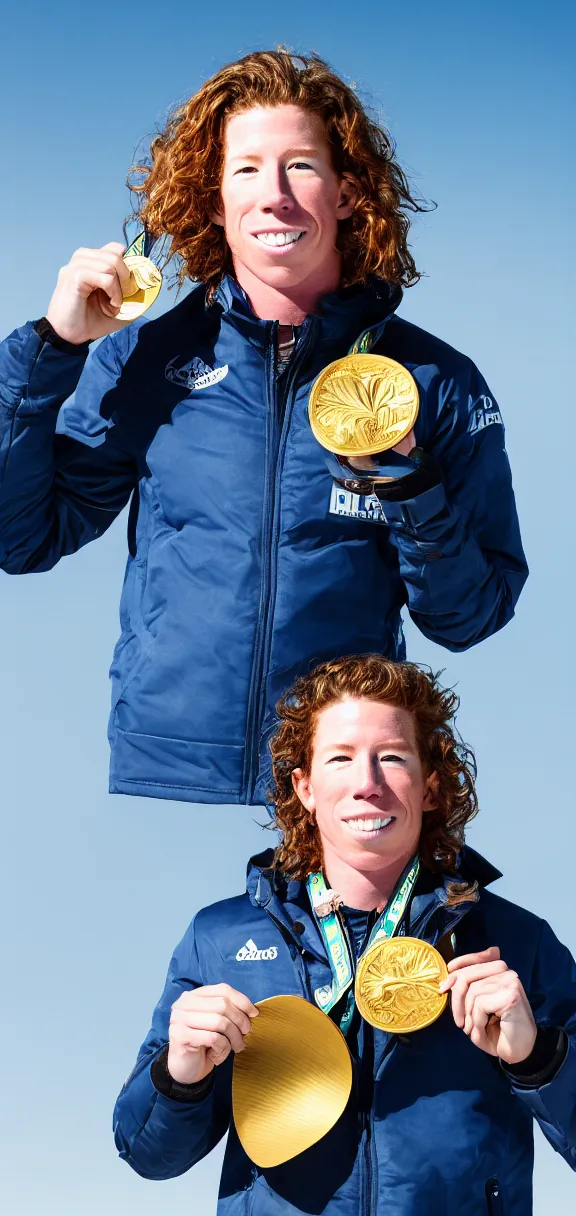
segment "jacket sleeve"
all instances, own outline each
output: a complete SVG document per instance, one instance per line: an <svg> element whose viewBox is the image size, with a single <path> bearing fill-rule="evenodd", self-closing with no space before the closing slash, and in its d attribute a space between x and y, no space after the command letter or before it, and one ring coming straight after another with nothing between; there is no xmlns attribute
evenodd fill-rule
<svg viewBox="0 0 576 1216"><path fill-rule="evenodd" d="M166 1047L171 1007L182 992L202 985L193 922L171 960L164 992L154 1012L151 1029L139 1052L135 1067L120 1093L114 1112L114 1137L120 1155L141 1176L156 1180L168 1179L182 1174L209 1153L227 1131L231 1115L231 1058L215 1070L215 1084L207 1096L199 1101L187 1103L166 1097L155 1089L150 1074L151 1065Z"/></svg>
<svg viewBox="0 0 576 1216"><path fill-rule="evenodd" d="M106 338L92 354L85 369L86 348L75 354L63 352L42 341L31 322L9 336L0 346L0 568L11 574L49 570L63 557L104 533L125 505L138 480L135 460L119 446L113 423L106 415L106 396L115 386L122 370L113 341ZM75 400L60 413L60 408L76 389Z"/></svg>
<svg viewBox="0 0 576 1216"><path fill-rule="evenodd" d="M497 631L510 620L528 572L522 547L500 412L484 380L471 361L463 359L457 375L447 379L431 376L416 429L417 442L438 461L442 474L442 483L405 502L382 502L391 542L397 548L401 575L406 588L409 612L417 626L427 637L453 651L463 651Z"/></svg>
<svg viewBox="0 0 576 1216"><path fill-rule="evenodd" d="M512 1090L531 1111L549 1142L565 1159L572 1168L576 1171L576 965L568 950L558 940L546 922L542 922L542 930L530 984L529 999L538 1025L560 1027L565 1030L568 1040L566 1055L557 1072L549 1082L537 1088L512 1082Z"/></svg>

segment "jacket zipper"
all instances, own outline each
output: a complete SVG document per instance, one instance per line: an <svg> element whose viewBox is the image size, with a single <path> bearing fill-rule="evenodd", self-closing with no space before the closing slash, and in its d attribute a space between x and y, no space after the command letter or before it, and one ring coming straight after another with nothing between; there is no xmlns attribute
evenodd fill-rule
<svg viewBox="0 0 576 1216"><path fill-rule="evenodd" d="M374 1144L374 1121L373 1116L374 1084L374 1044L373 1031L369 1024L364 1023L364 1039L359 1074L359 1090L358 1099L360 1104L362 1125L364 1133L364 1169L362 1193L362 1216L377 1216L377 1161ZM366 1093L367 1070L366 1064L370 1059L370 1093ZM366 1041L370 1035L371 1045Z"/></svg>
<svg viewBox="0 0 576 1216"><path fill-rule="evenodd" d="M488 1216L503 1216L503 1205L501 1188L497 1177L492 1177L486 1182L485 1189Z"/></svg>
<svg viewBox="0 0 576 1216"><path fill-rule="evenodd" d="M295 396L294 387L297 373L311 344L311 336L314 331L314 318L310 318L307 327L294 354L291 366L287 369L280 393L277 386L275 350L278 322L269 322L267 360L267 385L268 413L266 455L266 469L262 523L262 564L260 596L250 684L246 731L246 752L242 797L246 800L252 796L258 772L260 735L265 699L264 675L269 651L276 595L277 545L279 529L280 479Z"/></svg>

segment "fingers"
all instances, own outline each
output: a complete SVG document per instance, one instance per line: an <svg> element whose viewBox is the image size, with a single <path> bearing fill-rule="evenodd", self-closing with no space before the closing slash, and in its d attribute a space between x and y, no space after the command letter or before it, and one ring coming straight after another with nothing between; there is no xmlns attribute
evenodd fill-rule
<svg viewBox="0 0 576 1216"><path fill-rule="evenodd" d="M188 1045L195 1048L198 1044L212 1046L212 1042L207 1044L203 1038L198 1039L198 1032L205 1032L228 1041L229 1046L236 1052L244 1050L244 1040L243 1035L249 1033L251 1023L247 1018L247 1026L240 1026L224 1012L220 1012L209 1007L204 1010L197 1008L191 1011L180 1009L173 1014L170 1025L174 1028L175 1036L182 1045Z"/></svg>
<svg viewBox="0 0 576 1216"><path fill-rule="evenodd" d="M475 1046L491 1055L498 1055L499 1021L494 1016L494 1012L491 1006L494 1002L494 994L487 992L483 994L478 993L472 1003L463 1028Z"/></svg>
<svg viewBox="0 0 576 1216"><path fill-rule="evenodd" d="M259 1012L249 999L226 984L202 987L182 994L172 1007L170 1023L170 1037L182 1047L197 1051L198 1047L210 1047L213 1060L217 1054L222 1060L232 1048L236 1053L245 1049L244 1036L250 1032L253 1019ZM214 1036L214 1041L205 1039L205 1035Z"/></svg>
<svg viewBox="0 0 576 1216"><path fill-rule="evenodd" d="M514 999L514 992L518 977L515 972L506 970L504 973L491 976L471 983L465 995L463 1005L463 1020L459 1023L468 1035L471 1031L474 1020L474 1009L477 1002L490 997L490 1012L499 1017L502 1012Z"/></svg>
<svg viewBox="0 0 576 1216"><path fill-rule="evenodd" d="M112 308L119 310L123 301L122 287L118 274L114 271L92 265L88 266L81 264L74 269L73 284L79 296L87 300L98 288L104 293Z"/></svg>
<svg viewBox="0 0 576 1216"><path fill-rule="evenodd" d="M493 963L468 967L456 974L456 981L452 993L452 1010L455 1022L468 1035L475 1046L511 1064L527 1058L533 1048L537 1033L535 1020L526 994L518 974L504 965L500 959ZM503 965L505 970L496 970Z"/></svg>
<svg viewBox="0 0 576 1216"><path fill-rule="evenodd" d="M502 960L495 960L491 962L469 966L450 976L440 986L441 991L451 991L451 1001L453 1017L457 1026L463 1028L466 1015L466 1000L471 985L488 981L494 976L499 982L508 971L506 963Z"/></svg>
<svg viewBox="0 0 576 1216"><path fill-rule="evenodd" d="M472 953L455 958L448 963L448 971L451 973L459 969L472 965L490 962L500 959L500 949L496 946L492 946L483 951Z"/></svg>
<svg viewBox="0 0 576 1216"><path fill-rule="evenodd" d="M122 288L128 289L130 284L130 273L122 257L122 247L117 242L98 250L82 248L76 250L67 266L60 271L59 282L69 283L80 297L86 299L98 289L104 292L110 301L111 306L116 309L120 308L123 298Z"/></svg>
<svg viewBox="0 0 576 1216"><path fill-rule="evenodd" d="M510 973L511 979L502 986L495 985L485 990L479 987L470 1003L463 1029L475 1045L493 1055L510 1060L516 1043L524 1044L517 1059L526 1058L532 1048L536 1032L531 1010L527 1016L525 1011L520 1008L522 1001L520 992L516 990L515 984L519 982L518 977ZM513 1024L503 1033L505 1017L513 1018Z"/></svg>
<svg viewBox="0 0 576 1216"><path fill-rule="evenodd" d="M123 259L124 246L118 242L111 242L99 249L81 248L77 249L67 265L61 268L46 314L48 320L60 337L75 344L80 344L113 332L127 324L126 320L118 320L118 314L123 302L123 289L129 294L131 281L130 273Z"/></svg>
<svg viewBox="0 0 576 1216"><path fill-rule="evenodd" d="M246 995L236 990L226 983L221 983L217 985L209 985L203 986L194 990L194 994L200 997L213 996L224 996L231 1000L234 1004L251 1018L258 1016L259 1010Z"/></svg>
<svg viewBox="0 0 576 1216"><path fill-rule="evenodd" d="M205 1052L207 1057L215 1064L223 1062L233 1049L229 1038L215 1030L200 1030L187 1027L179 1023L171 1023L169 1041L171 1049L195 1055Z"/></svg>

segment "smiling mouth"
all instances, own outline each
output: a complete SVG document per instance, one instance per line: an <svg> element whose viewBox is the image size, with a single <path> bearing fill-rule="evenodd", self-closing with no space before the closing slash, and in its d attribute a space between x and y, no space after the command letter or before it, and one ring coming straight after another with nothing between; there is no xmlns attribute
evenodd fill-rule
<svg viewBox="0 0 576 1216"><path fill-rule="evenodd" d="M266 232L254 234L257 240L268 248L286 248L295 245L306 233L302 230L291 230L293 231L271 232Z"/></svg>
<svg viewBox="0 0 576 1216"><path fill-rule="evenodd" d="M367 835L376 835L388 829L395 821L395 816L372 817L360 817L343 821L346 827L352 831L361 833Z"/></svg>

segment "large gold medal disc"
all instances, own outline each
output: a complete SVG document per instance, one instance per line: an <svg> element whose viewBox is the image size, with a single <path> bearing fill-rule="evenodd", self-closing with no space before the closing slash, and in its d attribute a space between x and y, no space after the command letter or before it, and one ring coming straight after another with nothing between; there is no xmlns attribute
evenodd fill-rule
<svg viewBox="0 0 576 1216"><path fill-rule="evenodd" d="M130 272L130 282L123 290L123 302L116 318L122 321L131 321L142 315L154 302L158 295L162 285L162 273L149 258L138 255L128 254L123 259Z"/></svg>
<svg viewBox="0 0 576 1216"><path fill-rule="evenodd" d="M346 1107L352 1084L351 1058L343 1035L327 1015L301 997L276 996L257 1003L259 1013L245 1039L245 1050L235 1055L232 1086L233 1117L239 1138L249 1158L262 1168L272 1167L289 1160L314 1144L330 1131Z"/></svg>
<svg viewBox="0 0 576 1216"><path fill-rule="evenodd" d="M448 975L446 964L437 950L427 942L412 937L393 937L375 943L362 957L358 965L355 987L356 1001L361 1014L372 1026L389 1032L405 1034L422 1029L433 1023L442 1014L447 1002L447 994L438 992L439 985Z"/></svg>
<svg viewBox="0 0 576 1216"><path fill-rule="evenodd" d="M374 455L394 447L411 432L417 417L419 405L418 390L413 377L401 364L387 357L373 354L357 354L344 357L327 366L313 384L309 399L309 418L313 434L320 444L334 454L348 456Z"/></svg>

